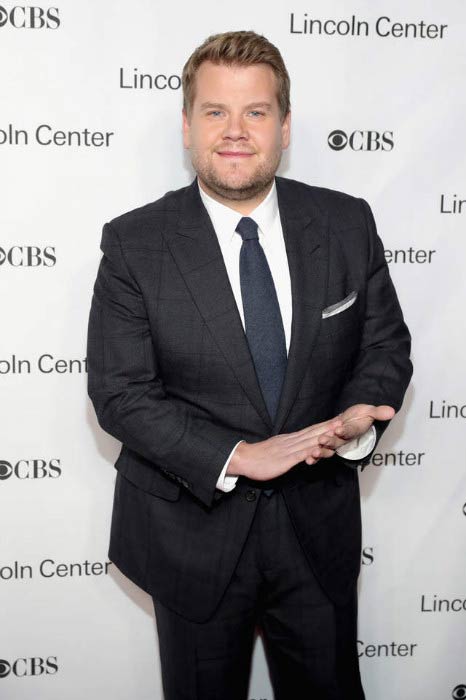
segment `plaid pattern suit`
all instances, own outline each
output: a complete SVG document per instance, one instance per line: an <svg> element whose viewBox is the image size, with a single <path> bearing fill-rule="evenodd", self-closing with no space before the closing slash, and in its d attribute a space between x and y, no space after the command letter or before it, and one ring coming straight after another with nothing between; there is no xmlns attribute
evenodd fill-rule
<svg viewBox="0 0 466 700"><path fill-rule="evenodd" d="M246 497L251 484L241 476L234 490L226 494L214 488L221 469L237 440L257 442L279 433L292 432L329 418L356 403L387 404L399 410L411 375L410 338L391 279L369 205L362 199L277 176L277 193L292 287L293 318L287 368L277 414L273 423L267 413L215 231L201 201L196 181L152 203L118 217L104 226L101 245L103 254L94 288L88 329L88 390L101 427L123 443L118 457L109 556L122 572L169 608L190 620L201 622L211 615L227 586L244 545L258 502ZM360 566L361 528L357 471L337 456L312 465L298 464L278 483L300 542L320 584L334 603L342 604L352 595ZM357 291L356 301L343 311L323 318L322 311ZM387 425L376 424L378 439Z"/></svg>

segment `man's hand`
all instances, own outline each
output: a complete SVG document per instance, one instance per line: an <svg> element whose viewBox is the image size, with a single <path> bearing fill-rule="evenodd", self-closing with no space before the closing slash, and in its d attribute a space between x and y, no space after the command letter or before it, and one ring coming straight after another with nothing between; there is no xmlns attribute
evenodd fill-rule
<svg viewBox="0 0 466 700"><path fill-rule="evenodd" d="M234 476L243 475L255 480L269 480L284 474L301 461L311 465L323 458L332 457L337 448L365 433L371 426L375 420L391 420L396 412L393 408L385 405L377 406L365 404L358 404L351 407L333 419L308 427L296 432L278 435L257 443L244 442L238 445L228 466L227 473Z"/></svg>
<svg viewBox="0 0 466 700"><path fill-rule="evenodd" d="M227 474L234 475L243 475L255 480L269 480L284 474L301 461L305 461L309 464L313 464L320 459L333 456L335 449L346 441L342 438L336 436L336 430L344 425L342 419L338 417L318 424L313 425L296 432L277 435L257 443L250 443L244 442L238 445L228 466Z"/></svg>
<svg viewBox="0 0 466 700"><path fill-rule="evenodd" d="M395 414L395 410L391 407L387 405L376 406L364 404L357 404L347 409L336 417L342 421L342 425L335 428L335 434L346 442L362 435L370 428L375 420L387 421L392 419Z"/></svg>

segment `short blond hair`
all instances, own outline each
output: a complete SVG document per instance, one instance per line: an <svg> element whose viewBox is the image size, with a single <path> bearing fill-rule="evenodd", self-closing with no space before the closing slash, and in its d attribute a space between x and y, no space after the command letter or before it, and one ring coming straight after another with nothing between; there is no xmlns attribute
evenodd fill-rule
<svg viewBox="0 0 466 700"><path fill-rule="evenodd" d="M202 63L209 61L217 65L221 64L246 66L250 65L267 64L272 68L277 80L277 98L282 122L290 109L290 78L279 50L263 36L251 31L232 31L209 36L190 56L184 66L182 73L183 108L189 116L195 98L195 79L197 71Z"/></svg>

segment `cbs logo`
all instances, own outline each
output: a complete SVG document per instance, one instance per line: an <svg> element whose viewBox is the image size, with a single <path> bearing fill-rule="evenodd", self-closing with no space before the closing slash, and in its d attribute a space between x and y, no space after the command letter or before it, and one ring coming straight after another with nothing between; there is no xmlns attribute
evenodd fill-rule
<svg viewBox="0 0 466 700"><path fill-rule="evenodd" d="M53 459L48 462L41 459L33 459L31 460L20 460L14 465L4 460L0 460L0 480L5 481L13 475L20 480L29 479L58 478L62 472L59 459Z"/></svg>
<svg viewBox="0 0 466 700"><path fill-rule="evenodd" d="M35 246L14 246L7 250L0 247L0 266L7 262L14 267L39 267L37 266L52 267L56 264L55 248L50 246L41 249Z"/></svg>
<svg viewBox="0 0 466 700"><path fill-rule="evenodd" d="M464 700L466 697L466 685L464 684L460 684L455 687L452 692L452 696L453 700Z"/></svg>
<svg viewBox="0 0 466 700"><path fill-rule="evenodd" d="M35 6L16 6L8 11L4 6L0 6L0 28L5 26L8 23L15 28L25 28L38 29L42 28L55 29L60 25L59 8L50 8L46 9Z"/></svg>
<svg viewBox="0 0 466 700"><path fill-rule="evenodd" d="M38 676L43 674L50 675L55 674L58 670L57 657L51 656L46 659L40 657L20 658L11 663L3 659L0 659L0 679L6 677L11 673L17 677Z"/></svg>
<svg viewBox="0 0 466 700"><path fill-rule="evenodd" d="M390 151L394 148L393 132L387 131L381 133L373 130L365 131L356 130L349 134L341 130L333 130L328 137L328 144L331 149L339 152L347 147L354 151Z"/></svg>

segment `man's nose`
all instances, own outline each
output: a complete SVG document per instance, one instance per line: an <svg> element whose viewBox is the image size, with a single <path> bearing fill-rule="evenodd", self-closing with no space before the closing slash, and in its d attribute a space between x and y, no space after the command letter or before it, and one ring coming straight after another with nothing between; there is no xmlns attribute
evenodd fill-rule
<svg viewBox="0 0 466 700"><path fill-rule="evenodd" d="M230 115L225 125L225 128L223 134L223 138L235 139L248 138L248 134L246 125L244 119L241 115Z"/></svg>

